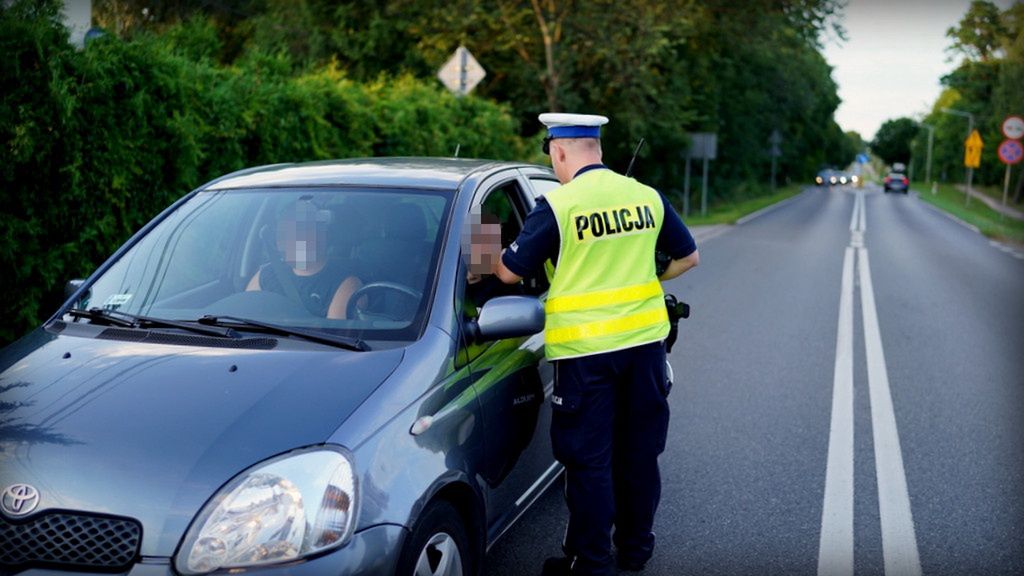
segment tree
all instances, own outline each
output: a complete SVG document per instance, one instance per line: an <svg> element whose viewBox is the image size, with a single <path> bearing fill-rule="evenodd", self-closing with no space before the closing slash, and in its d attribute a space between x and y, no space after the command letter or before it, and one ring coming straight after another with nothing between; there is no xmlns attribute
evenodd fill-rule
<svg viewBox="0 0 1024 576"><path fill-rule="evenodd" d="M871 143L871 148L873 152L888 164L898 162L905 163L909 162L911 150L911 143L917 134L918 128L917 122L909 118L900 118L893 120L888 120L882 124Z"/></svg>
<svg viewBox="0 0 1024 576"><path fill-rule="evenodd" d="M849 144L851 149L855 151L855 154L864 152L867 148L867 144L859 132L853 131L845 131L845 136Z"/></svg>
<svg viewBox="0 0 1024 576"><path fill-rule="evenodd" d="M997 50L1001 48L1008 31L1001 19L1000 11L993 3L982 0L974 0L958 26L949 28L946 35L953 40L953 44L948 50L962 53L969 59L979 60L983 62L988 61Z"/></svg>

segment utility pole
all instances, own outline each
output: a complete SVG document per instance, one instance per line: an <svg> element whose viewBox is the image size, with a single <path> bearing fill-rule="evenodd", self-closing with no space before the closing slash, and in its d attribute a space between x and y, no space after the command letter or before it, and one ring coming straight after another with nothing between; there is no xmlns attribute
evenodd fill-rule
<svg viewBox="0 0 1024 576"><path fill-rule="evenodd" d="M968 129L967 133L968 137L974 132L974 115L968 112L947 108L942 108L941 111L945 113L962 117L966 117L968 120ZM973 177L973 168L969 167L967 169L967 178L965 194L965 206L969 206L971 193L971 188Z"/></svg>
<svg viewBox="0 0 1024 576"><path fill-rule="evenodd" d="M920 123L920 126L928 130L927 152L926 161L926 184L930 186L931 184L931 164L933 145L935 127L926 123Z"/></svg>
<svg viewBox="0 0 1024 576"><path fill-rule="evenodd" d="M781 154L780 144L782 143L782 139L781 135L777 129L774 129L769 138L769 142L771 145L770 153L771 157L771 189L774 194L776 187L776 160Z"/></svg>

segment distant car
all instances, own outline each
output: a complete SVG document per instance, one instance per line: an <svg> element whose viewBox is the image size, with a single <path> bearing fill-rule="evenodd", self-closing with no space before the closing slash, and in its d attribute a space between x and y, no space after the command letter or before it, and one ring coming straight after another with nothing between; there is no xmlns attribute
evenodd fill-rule
<svg viewBox="0 0 1024 576"><path fill-rule="evenodd" d="M907 194L909 190L909 179L904 174L897 172L893 172L884 178L884 192L900 192Z"/></svg>
<svg viewBox="0 0 1024 576"><path fill-rule="evenodd" d="M816 184L820 186L825 186L840 185L840 172L832 169L825 169L818 173L815 179Z"/></svg>
<svg viewBox="0 0 1024 576"><path fill-rule="evenodd" d="M815 176L815 183L820 186L843 186L849 184L855 184L858 178L845 172L833 169L823 169Z"/></svg>
<svg viewBox="0 0 1024 576"><path fill-rule="evenodd" d="M501 296L467 280L472 215L491 214L502 220L503 245L515 237L539 193L559 185L549 167L462 159L376 159L266 166L223 177L187 195L142 229L72 295L46 324L0 352L0 574L217 574L394 576L479 574L486 550L556 480L563 468L553 459L548 432L554 371L543 355L543 275L527 279L520 294ZM320 286L293 272L324 261L362 279L342 316L330 314Z"/></svg>

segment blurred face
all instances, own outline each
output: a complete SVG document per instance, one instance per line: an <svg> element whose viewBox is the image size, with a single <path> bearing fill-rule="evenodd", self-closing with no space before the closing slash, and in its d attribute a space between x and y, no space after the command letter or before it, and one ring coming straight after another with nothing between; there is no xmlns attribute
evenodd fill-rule
<svg viewBox="0 0 1024 576"><path fill-rule="evenodd" d="M471 281L477 280L481 276L493 273L501 254L501 225L492 218L474 216L471 226L469 249L469 272Z"/></svg>
<svg viewBox="0 0 1024 576"><path fill-rule="evenodd" d="M298 202L293 209L288 209L279 220L277 231L277 242L278 248L284 255L284 260L298 271L306 271L322 263L325 257L326 237L327 228L325 220L314 205L307 202Z"/></svg>

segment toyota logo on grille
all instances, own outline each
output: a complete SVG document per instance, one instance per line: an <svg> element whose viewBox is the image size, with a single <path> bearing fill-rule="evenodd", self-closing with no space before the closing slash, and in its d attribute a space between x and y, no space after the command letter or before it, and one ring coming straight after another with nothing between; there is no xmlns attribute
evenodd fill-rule
<svg viewBox="0 0 1024 576"><path fill-rule="evenodd" d="M30 485L26 484L15 484L6 488L3 492L0 504L4 512L12 516L21 516L26 515L33 511L39 503L40 495L37 489Z"/></svg>

